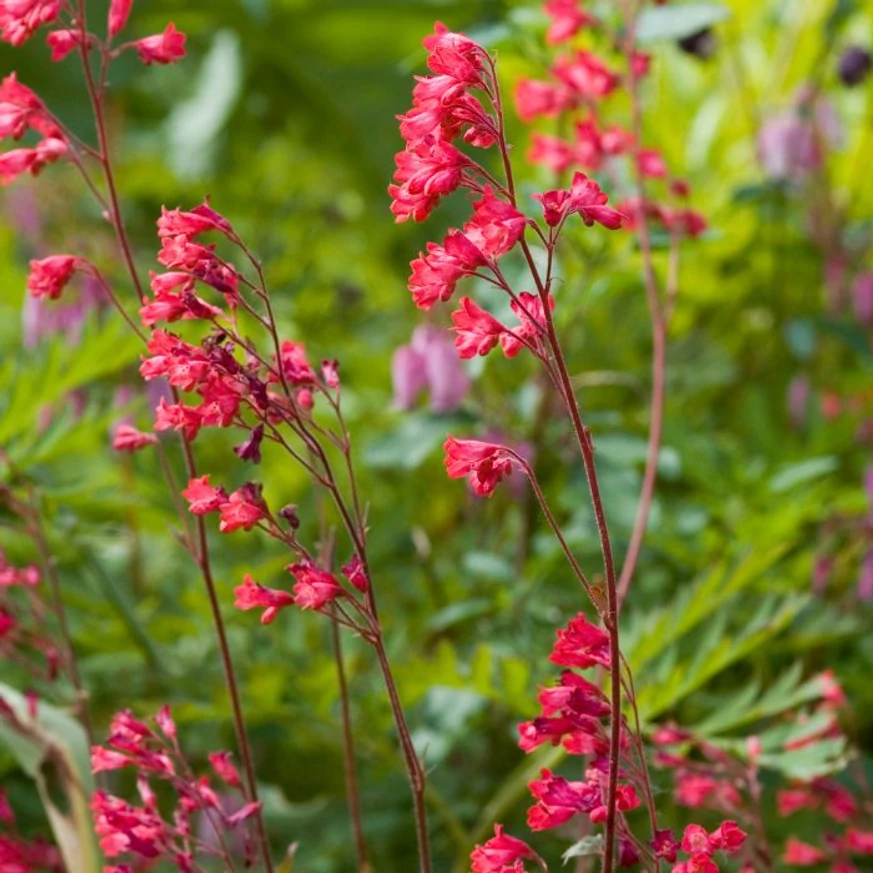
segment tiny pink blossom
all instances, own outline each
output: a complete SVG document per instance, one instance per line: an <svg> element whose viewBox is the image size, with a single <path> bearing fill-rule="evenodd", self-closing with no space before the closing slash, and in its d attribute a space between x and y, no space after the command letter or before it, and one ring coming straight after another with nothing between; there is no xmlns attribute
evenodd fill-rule
<svg viewBox="0 0 873 873"><path fill-rule="evenodd" d="M303 563L291 565L287 568L297 581L293 589L295 603L303 609L321 609L344 592L333 574L310 563Z"/></svg>
<svg viewBox="0 0 873 873"><path fill-rule="evenodd" d="M158 438L152 433L145 433L130 425L126 424L119 424L115 431L112 444L114 450L134 452L158 442Z"/></svg>
<svg viewBox="0 0 873 873"><path fill-rule="evenodd" d="M112 0L108 14L108 32L111 37L115 37L123 30L127 23L133 4L133 0Z"/></svg>
<svg viewBox="0 0 873 873"><path fill-rule="evenodd" d="M472 863L472 873L517 873L521 868L517 864L526 859L536 859L537 855L528 844L517 838L504 834L502 825L494 824L494 836L482 845L477 845L470 856Z"/></svg>
<svg viewBox="0 0 873 873"><path fill-rule="evenodd" d="M141 39L133 43L141 61L148 66L154 63L163 64L172 64L185 56L185 49L186 35L176 29L175 25L171 21L162 33Z"/></svg>
<svg viewBox="0 0 873 873"><path fill-rule="evenodd" d="M444 445L446 470L450 478L462 478L467 477L475 493L481 496L490 496L500 481L512 471L513 461L506 447L475 440L459 440L449 436Z"/></svg>
<svg viewBox="0 0 873 873"><path fill-rule="evenodd" d="M235 608L245 611L256 608L264 608L261 618L261 624L270 624L282 609L294 604L294 598L289 592L268 588L254 581L249 574L245 574L242 585L235 588Z"/></svg>
<svg viewBox="0 0 873 873"><path fill-rule="evenodd" d="M31 260L30 265L30 272L27 282L27 288L34 297L47 297L51 299L58 299L75 272L82 269L87 262L80 258L70 255L55 255L39 260Z"/></svg>
<svg viewBox="0 0 873 873"><path fill-rule="evenodd" d="M46 39L46 44L52 49L51 60L54 62L59 62L63 60L81 44L81 32L77 30L57 30L49 33Z"/></svg>
<svg viewBox="0 0 873 873"><path fill-rule="evenodd" d="M218 511L227 499L226 493L223 489L214 487L209 484L209 475L204 475L190 480L186 489L181 492L183 497L189 502L189 510L196 515L200 515Z"/></svg>

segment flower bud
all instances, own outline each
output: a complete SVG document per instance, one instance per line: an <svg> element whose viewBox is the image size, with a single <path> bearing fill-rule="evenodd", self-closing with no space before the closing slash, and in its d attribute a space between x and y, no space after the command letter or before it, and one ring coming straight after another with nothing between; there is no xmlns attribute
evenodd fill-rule
<svg viewBox="0 0 873 873"><path fill-rule="evenodd" d="M838 73L841 82L848 87L853 87L862 83L870 73L871 67L871 55L869 51L858 46L853 46L846 49L839 60Z"/></svg>

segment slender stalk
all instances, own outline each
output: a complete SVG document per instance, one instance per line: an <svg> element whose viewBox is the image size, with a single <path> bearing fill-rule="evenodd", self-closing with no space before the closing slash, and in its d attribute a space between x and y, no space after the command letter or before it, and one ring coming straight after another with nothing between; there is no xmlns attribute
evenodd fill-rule
<svg viewBox="0 0 873 873"><path fill-rule="evenodd" d="M232 658L212 572L205 525L201 516L195 519L196 543L191 541L192 551L201 573L209 602L231 704L235 732L246 778L247 799L252 802L259 801L251 747L248 738ZM110 217L128 273L140 300L147 299L135 265L121 210L109 147L103 102L103 84L105 80L107 60L105 49L101 46L101 66L100 88L96 83L90 65L85 6L85 0L78 0L79 25L82 35L80 50L87 88L93 111L100 149L100 158L109 195L111 210ZM273 867L268 838L262 810L259 809L255 816L265 873L272 873ZM190 479L197 476L196 467L190 442L182 436L182 443L186 469Z"/></svg>
<svg viewBox="0 0 873 873"><path fill-rule="evenodd" d="M336 665L341 707L344 765L347 798L358 869L359 873L366 873L371 869L368 861L366 844L363 831L360 797L355 760L354 739L347 681L343 659L341 637L337 623L332 621L330 625L331 641Z"/></svg>
<svg viewBox="0 0 873 873"><path fill-rule="evenodd" d="M385 648L380 629L374 645L391 705L412 789L416 834L419 851L421 873L432 873L432 864L430 855L425 794L426 778L421 763L415 750Z"/></svg>
<svg viewBox="0 0 873 873"><path fill-rule="evenodd" d="M63 600L60 580L55 562L50 550L41 521L39 509L31 491L30 502L26 508L26 521L37 547L43 569L48 579L52 595L52 606L59 628L66 670L76 696L76 710L86 734L90 746L95 745L95 737L88 702L88 694L83 684L76 657Z"/></svg>

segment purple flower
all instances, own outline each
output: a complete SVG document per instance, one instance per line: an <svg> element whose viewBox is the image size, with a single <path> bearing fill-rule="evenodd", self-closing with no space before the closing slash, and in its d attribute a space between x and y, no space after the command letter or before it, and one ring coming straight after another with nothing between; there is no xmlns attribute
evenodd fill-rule
<svg viewBox="0 0 873 873"><path fill-rule="evenodd" d="M392 360L392 378L394 390L394 405L400 409L412 409L421 391L429 390L431 409L436 412L452 412L460 406L469 389L470 381L447 332L432 326L420 326L414 331L410 344L397 348Z"/></svg>

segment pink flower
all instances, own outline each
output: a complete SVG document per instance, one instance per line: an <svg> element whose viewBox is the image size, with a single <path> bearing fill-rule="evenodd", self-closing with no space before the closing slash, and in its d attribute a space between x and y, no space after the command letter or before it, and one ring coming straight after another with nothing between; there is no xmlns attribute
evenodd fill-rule
<svg viewBox="0 0 873 873"><path fill-rule="evenodd" d="M552 227L560 225L569 215L579 214L587 226L591 226L596 222L610 229L616 229L621 226L625 216L617 210L607 206L608 196L602 191L597 183L580 171L574 174L570 190L557 190L549 191L533 196L542 203L545 221Z"/></svg>
<svg viewBox="0 0 873 873"><path fill-rule="evenodd" d="M63 60L81 44L81 32L77 30L57 30L49 33L46 39L46 44L52 49L51 60L55 63Z"/></svg>
<svg viewBox="0 0 873 873"><path fill-rule="evenodd" d="M158 439L154 434L142 432L130 425L126 424L120 424L115 431L112 444L114 450L119 451L124 451L135 452L149 445L157 443Z"/></svg>
<svg viewBox="0 0 873 873"><path fill-rule="evenodd" d="M15 821L14 813L8 801L6 793L4 789L0 788L0 822L12 825Z"/></svg>
<svg viewBox="0 0 873 873"><path fill-rule="evenodd" d="M392 359L392 380L394 388L394 403L397 408L408 409L413 407L419 394L426 389L431 393L431 409L437 412L450 412L460 407L469 388L469 379L446 332L435 327L421 326L414 331L410 345L398 347Z"/></svg>
<svg viewBox="0 0 873 873"><path fill-rule="evenodd" d="M542 134L534 133L531 139L531 146L526 157L530 162L543 165L556 174L561 174L573 166L576 160L575 150L570 144L556 137Z"/></svg>
<svg viewBox="0 0 873 873"><path fill-rule="evenodd" d="M537 295L526 292L521 292L516 300L512 301L511 308L519 320L519 326L503 334L500 339L501 345L506 358L511 358L517 355L526 344L536 347L540 336L546 334L546 317L542 299ZM549 293L548 302L550 311L554 311L554 297Z"/></svg>
<svg viewBox="0 0 873 873"><path fill-rule="evenodd" d="M159 238L182 236L190 238L209 231L218 231L229 238L233 236L233 230L229 221L210 207L208 203L204 203L187 212L179 209L168 210L163 206L161 217L157 220L158 234Z"/></svg>
<svg viewBox="0 0 873 873"><path fill-rule="evenodd" d="M256 488L250 485L244 486L231 493L226 502L221 504L220 508L221 518L219 526L219 530L224 533L233 532L240 529L247 531L251 530L259 521L266 517L265 508Z"/></svg>
<svg viewBox="0 0 873 873"><path fill-rule="evenodd" d="M573 55L559 58L552 71L559 80L578 93L582 99L600 99L611 93L618 85L619 77L605 66L601 60L591 53L577 50Z"/></svg>
<svg viewBox="0 0 873 873"><path fill-rule="evenodd" d="M517 863L526 859L536 859L536 855L529 845L517 838L504 834L502 825L494 824L494 836L482 845L477 845L471 854L472 868L472 873L515 873L522 868L517 867Z"/></svg>
<svg viewBox="0 0 873 873"><path fill-rule="evenodd" d="M528 786L537 803L528 810L527 821L530 828L535 831L549 829L557 827L580 813L588 813L601 804L601 794L599 785L585 782L570 782L562 777L553 775L549 770L543 769L539 780L532 781Z"/></svg>
<svg viewBox="0 0 873 873"><path fill-rule="evenodd" d="M729 853L733 853L739 850L745 842L747 835L744 831L737 826L736 822L730 821L724 821L720 826L709 835L711 844L713 849L725 851Z"/></svg>
<svg viewBox="0 0 873 873"><path fill-rule="evenodd" d="M172 64L185 56L185 49L186 35L176 29L175 25L171 21L162 33L141 39L133 43L141 61L148 66L154 63L163 64Z"/></svg>
<svg viewBox="0 0 873 873"><path fill-rule="evenodd" d="M11 137L19 140L29 128L38 124L44 129L49 122L42 101L28 88L19 83L14 72L4 78L0 84L0 138Z"/></svg>
<svg viewBox="0 0 873 873"><path fill-rule="evenodd" d="M393 201L391 209L398 224L411 218L417 222L423 221L433 210L441 198L455 190L462 182L464 170L473 163L453 145L431 136L425 136L419 143L396 155L395 185L391 185L388 189Z"/></svg>
<svg viewBox="0 0 873 873"><path fill-rule="evenodd" d="M209 475L204 475L190 480L187 487L180 493L189 503L189 510L196 516L218 511L228 498L224 489L214 487L209 484Z"/></svg>
<svg viewBox="0 0 873 873"><path fill-rule="evenodd" d="M108 14L108 32L110 37L115 37L123 30L127 23L133 4L133 0L111 0L110 8Z"/></svg>
<svg viewBox="0 0 873 873"><path fill-rule="evenodd" d="M61 0L0 0L0 38L14 46L19 46L27 40L42 26L52 22L59 16L62 5Z"/></svg>
<svg viewBox="0 0 873 873"><path fill-rule="evenodd" d="M854 853L868 855L873 855L873 831L862 831L856 828L849 828L846 833L846 844L850 851Z"/></svg>
<svg viewBox="0 0 873 873"><path fill-rule="evenodd" d="M449 31L447 27L440 22L435 22L434 33L424 38L423 44L429 53L428 66L435 73L448 76L460 82L473 86L480 83L485 53L481 47L466 35Z"/></svg>
<svg viewBox="0 0 873 873"><path fill-rule="evenodd" d="M462 359L472 358L477 355L484 356L496 346L504 333L509 330L489 313L480 307L469 296L460 299L461 308L452 314L453 328L456 334L455 345Z"/></svg>
<svg viewBox="0 0 873 873"><path fill-rule="evenodd" d="M187 440L194 440L203 422L201 414L197 408L178 404L168 404L165 399L161 398L155 412L154 430L159 432L172 429L181 432ZM141 366L141 371L146 378L151 378L145 374Z"/></svg>
<svg viewBox="0 0 873 873"><path fill-rule="evenodd" d="M297 581L293 588L295 603L303 609L312 609L319 610L342 594L343 590L336 578L329 572L309 563L293 564L287 568Z"/></svg>
<svg viewBox="0 0 873 873"><path fill-rule="evenodd" d="M642 149L637 152L636 157L637 166L641 174L644 176L655 178L664 178L667 174L667 168L662 156L657 150L651 149Z"/></svg>
<svg viewBox="0 0 873 873"><path fill-rule="evenodd" d="M539 116L554 117L571 108L575 104L575 99L570 89L560 83L547 82L523 78L518 81L515 91L515 101L518 114L522 121L529 122Z"/></svg>
<svg viewBox="0 0 873 873"><path fill-rule="evenodd" d="M675 862L680 845L675 839L674 832L668 829L655 831L655 836L651 843L652 848L656 856L665 860L671 863Z"/></svg>
<svg viewBox="0 0 873 873"><path fill-rule="evenodd" d="M226 784L231 787L241 787L241 781L237 770L231 761L231 756L228 751L210 753L208 756L209 761L217 776Z"/></svg>
<svg viewBox="0 0 873 873"><path fill-rule="evenodd" d="M302 344L288 340L281 342L281 368L284 376L291 384L296 386L313 384L316 380L316 373L309 363L306 355L305 348Z"/></svg>
<svg viewBox="0 0 873 873"><path fill-rule="evenodd" d="M91 750L91 765L92 773L96 773L114 770L133 764L135 762L126 755L98 746L93 746Z"/></svg>
<svg viewBox="0 0 873 873"><path fill-rule="evenodd" d="M549 659L553 663L565 666L583 669L596 665L608 667L610 663L609 642L609 634L590 623L584 614L580 613L568 623L567 627L556 631L557 640Z"/></svg>
<svg viewBox="0 0 873 873"><path fill-rule="evenodd" d="M804 809L813 809L817 807L819 801L812 792L806 789L801 789L797 790L784 790L777 792L777 807L780 816L785 817L789 816L798 811Z"/></svg>
<svg viewBox="0 0 873 873"><path fill-rule="evenodd" d="M458 440L449 436L444 444L446 470L450 478L462 478L467 477L475 493L481 496L490 496L500 481L512 471L513 462L506 447L474 440Z"/></svg>
<svg viewBox="0 0 873 873"><path fill-rule="evenodd" d="M235 598L234 607L244 611L256 608L261 608L265 610L261 617L261 624L270 624L282 609L294 603L294 597L288 592L265 587L254 581L249 574L244 574L243 584L234 589Z"/></svg>
<svg viewBox="0 0 873 873"><path fill-rule="evenodd" d="M356 555L342 567L342 573L356 589L364 593L369 589L370 584L364 567L359 557Z"/></svg>
<svg viewBox="0 0 873 873"><path fill-rule="evenodd" d="M551 44L557 44L572 38L578 31L594 22L593 18L579 8L579 0L547 0L544 9L551 19L546 38L547 42Z"/></svg>
<svg viewBox="0 0 873 873"><path fill-rule="evenodd" d="M814 846L792 837L788 839L782 859L784 863L796 866L813 866L822 862L826 859L824 852Z"/></svg>
<svg viewBox="0 0 873 873"><path fill-rule="evenodd" d="M859 321L865 324L873 324L873 273L867 272L858 275L853 282L851 290L855 314Z"/></svg>
<svg viewBox="0 0 873 873"><path fill-rule="evenodd" d="M30 265L30 274L27 281L27 288L34 297L41 297L45 296L51 299L58 299L75 271L83 269L88 263L82 259L71 255L55 255L39 260L31 260Z"/></svg>

